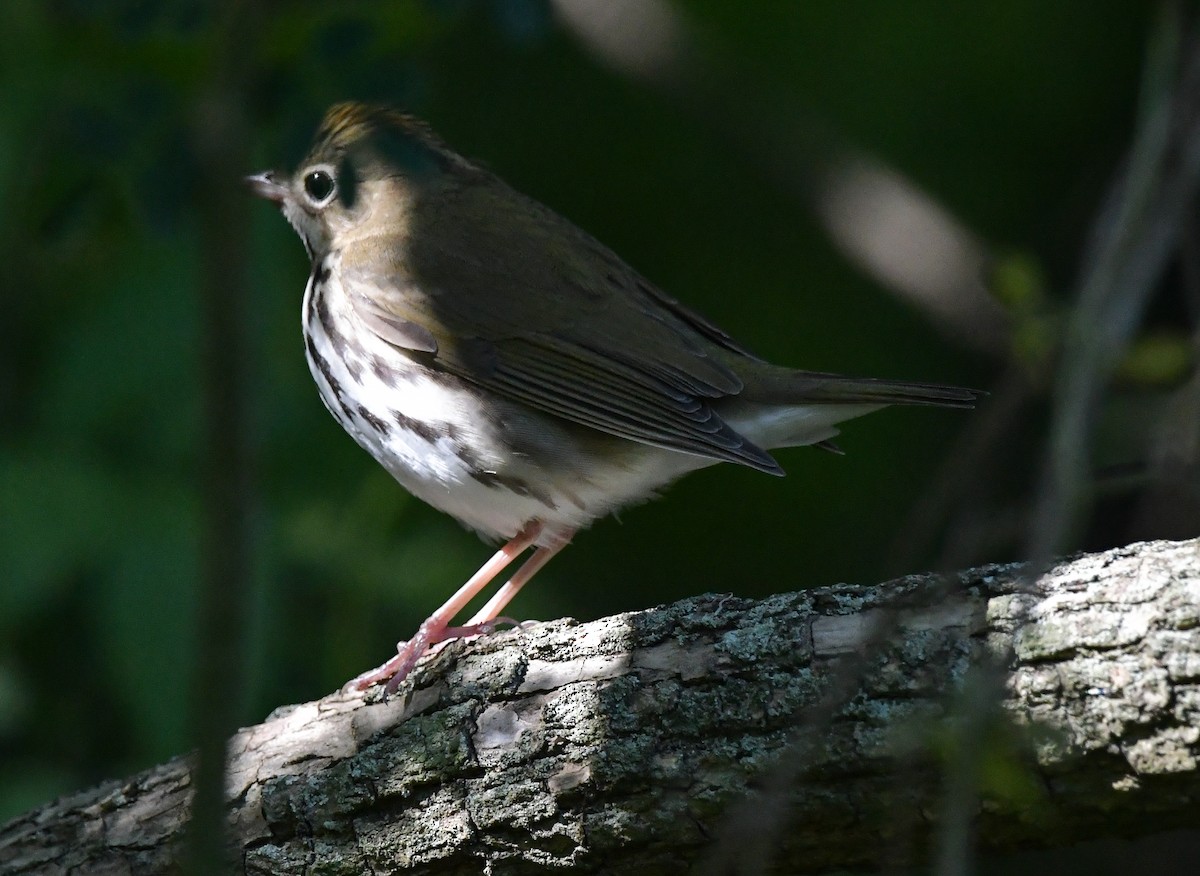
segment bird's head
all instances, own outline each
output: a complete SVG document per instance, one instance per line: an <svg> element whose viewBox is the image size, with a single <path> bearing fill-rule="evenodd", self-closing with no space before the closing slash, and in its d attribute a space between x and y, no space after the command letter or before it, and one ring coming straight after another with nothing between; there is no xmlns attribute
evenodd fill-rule
<svg viewBox="0 0 1200 876"><path fill-rule="evenodd" d="M447 149L423 123L413 117L385 107L345 102L329 109L309 151L294 173L267 171L245 178L254 193L279 205L282 213L299 235L314 263L330 251L356 239L402 232L417 198L430 192L457 173L475 170L466 160Z"/></svg>

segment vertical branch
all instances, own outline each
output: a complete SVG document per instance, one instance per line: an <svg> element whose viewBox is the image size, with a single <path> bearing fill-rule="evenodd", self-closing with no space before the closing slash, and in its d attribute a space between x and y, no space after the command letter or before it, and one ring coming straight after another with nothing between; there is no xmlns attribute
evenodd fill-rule
<svg viewBox="0 0 1200 876"><path fill-rule="evenodd" d="M191 873L226 872L224 785L226 736L235 729L243 692L247 605L251 584L252 547L250 538L251 464L248 442L246 389L248 368L247 319L247 203L239 182L247 166L246 88L253 54L246 38L255 31L248 20L255 4L229 0L218 8L210 64L210 81L201 94L193 125L200 170L198 198L201 244L202 371L205 427L202 478L204 525L197 664L193 679L193 731L199 762L195 777L188 856Z"/></svg>
<svg viewBox="0 0 1200 876"><path fill-rule="evenodd" d="M1189 29L1180 4L1166 3L1149 51L1143 89L1141 115L1125 172L1115 185L1097 225L1094 240L1082 270L1077 303L1067 329L1055 395L1056 405L1039 497L1031 527L1028 556L1045 560L1061 547L1087 497L1087 467L1090 434L1105 384L1138 324L1150 294L1176 247L1182 225L1200 180L1200 37Z"/></svg>

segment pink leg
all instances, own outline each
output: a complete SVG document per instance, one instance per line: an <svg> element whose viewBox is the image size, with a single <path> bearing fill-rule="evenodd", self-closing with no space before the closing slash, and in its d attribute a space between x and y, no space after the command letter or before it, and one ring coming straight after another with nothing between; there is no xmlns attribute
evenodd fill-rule
<svg viewBox="0 0 1200 876"><path fill-rule="evenodd" d="M535 542L541 531L541 524L533 521L505 545L486 563L444 604L423 623L414 637L398 647L398 654L381 666L357 677L350 682L357 690L363 690L378 682L388 680L385 695L392 694L432 643L443 640L450 621L484 588L516 558Z"/></svg>
<svg viewBox="0 0 1200 876"><path fill-rule="evenodd" d="M551 547L538 547L519 569L464 626L448 626L432 631L426 648L449 640L471 637L490 633L501 623L520 627L520 622L508 617L499 617L500 613L530 579L570 542L568 536ZM389 696L404 678L398 674L393 676L385 691Z"/></svg>
<svg viewBox="0 0 1200 876"><path fill-rule="evenodd" d="M521 567L467 623L466 627L482 626L492 623L521 589L546 563L569 543L571 533L550 547L539 547Z"/></svg>

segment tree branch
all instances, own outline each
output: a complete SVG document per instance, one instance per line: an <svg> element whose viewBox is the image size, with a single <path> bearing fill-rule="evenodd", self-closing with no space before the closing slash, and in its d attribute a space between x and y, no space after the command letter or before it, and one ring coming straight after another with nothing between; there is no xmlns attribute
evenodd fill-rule
<svg viewBox="0 0 1200 876"><path fill-rule="evenodd" d="M504 872L655 873L706 863L732 807L790 757L803 756L773 864L791 873L919 859L932 832L947 767L960 762L949 727L971 725L981 779L976 835L985 849L1061 844L1085 837L1149 832L1197 822L1200 807L1200 541L1146 543L1060 562L1039 575L1020 565L987 566L942 578L912 576L872 587L837 586L755 600L713 595L585 624L564 620L451 645L417 671L412 696L376 704L343 692L283 710L232 737L227 792L232 830L245 873L455 873ZM173 870L189 806L190 762L178 759L138 775L62 799L0 827L0 870L6 873L159 873ZM809 714L841 660L874 640L858 689L802 747ZM996 720L963 722L961 703L973 695L970 671L996 654L1005 670Z"/></svg>

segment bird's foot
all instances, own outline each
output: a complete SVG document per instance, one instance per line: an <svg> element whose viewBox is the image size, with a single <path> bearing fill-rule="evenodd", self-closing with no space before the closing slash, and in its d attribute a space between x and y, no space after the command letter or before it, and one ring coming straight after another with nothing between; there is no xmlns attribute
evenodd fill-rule
<svg viewBox="0 0 1200 876"><path fill-rule="evenodd" d="M424 622L412 639L397 643L397 654L380 666L353 678L347 686L360 691L384 682L383 696L385 700L396 692L424 654L447 642L491 633L504 623L520 628L521 623L509 617L499 617L482 623L459 626L439 624L431 619Z"/></svg>

